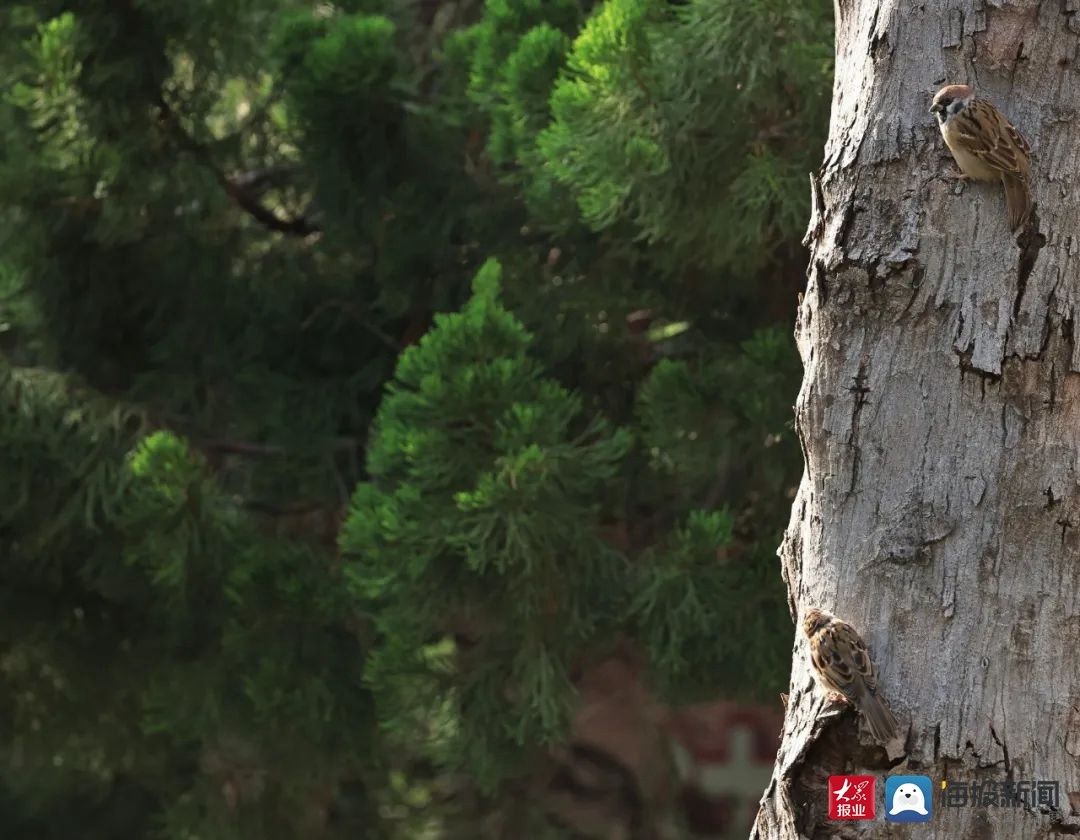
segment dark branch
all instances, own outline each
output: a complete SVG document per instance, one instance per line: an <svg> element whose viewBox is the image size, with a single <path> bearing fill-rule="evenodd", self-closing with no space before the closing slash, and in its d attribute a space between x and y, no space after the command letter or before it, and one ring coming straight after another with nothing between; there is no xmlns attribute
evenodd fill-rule
<svg viewBox="0 0 1080 840"><path fill-rule="evenodd" d="M158 102L160 113L160 123L180 148L191 154L204 166L211 171L226 193L242 210L266 228L280 233L304 237L320 231L320 227L303 216L284 219L260 202L258 194L261 185L252 183L246 177L231 178L215 162L208 148L194 138L183 129L171 107L162 96Z"/></svg>

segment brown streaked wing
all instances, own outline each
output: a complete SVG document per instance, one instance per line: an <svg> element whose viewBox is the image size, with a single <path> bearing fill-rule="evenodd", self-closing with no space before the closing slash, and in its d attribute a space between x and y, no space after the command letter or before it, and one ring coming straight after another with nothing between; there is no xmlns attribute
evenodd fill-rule
<svg viewBox="0 0 1080 840"><path fill-rule="evenodd" d="M845 642L844 624L838 621L825 630L827 638L821 648L827 655L826 671L845 693L855 679L849 650Z"/></svg>
<svg viewBox="0 0 1080 840"><path fill-rule="evenodd" d="M1019 150L1018 161L1020 173L1026 176L1029 171L1030 165L1030 155L1031 149L1026 139L1018 129L1010 123L1006 121L1006 129L1013 146Z"/></svg>
<svg viewBox="0 0 1080 840"><path fill-rule="evenodd" d="M855 672L861 676L866 686L872 689L876 686L876 674L866 646L862 639L850 625L845 625L840 629L843 636L842 646L845 650Z"/></svg>
<svg viewBox="0 0 1080 840"><path fill-rule="evenodd" d="M974 113L963 113L958 128L966 149L993 168L1002 172L1025 176L1028 171L1028 144L1016 128L992 104L978 100L967 110Z"/></svg>

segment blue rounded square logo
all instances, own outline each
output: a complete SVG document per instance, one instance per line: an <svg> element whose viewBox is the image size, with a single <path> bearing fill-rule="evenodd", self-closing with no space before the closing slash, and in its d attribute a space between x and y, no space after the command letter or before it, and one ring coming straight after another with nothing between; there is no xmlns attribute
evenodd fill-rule
<svg viewBox="0 0 1080 840"><path fill-rule="evenodd" d="M933 812L933 792L932 783L929 777L920 775L887 776L885 788L885 816L887 821L905 823L929 822Z"/></svg>

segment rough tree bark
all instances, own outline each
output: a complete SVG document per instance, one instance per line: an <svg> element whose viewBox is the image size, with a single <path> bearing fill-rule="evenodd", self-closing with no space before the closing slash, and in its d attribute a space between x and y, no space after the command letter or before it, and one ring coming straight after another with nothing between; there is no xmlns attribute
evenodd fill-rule
<svg viewBox="0 0 1080 840"><path fill-rule="evenodd" d="M1080 834L1080 350L1074 325L1080 300L1080 0L910 0L836 0L836 67L831 128L808 234L812 260L795 330L806 373L795 411L807 466L780 554L793 616L814 605L830 610L859 627L879 665L881 686L908 736L902 755L887 756L857 725L854 714L825 708L808 671L805 640L797 633L782 747L753 831L756 838L915 836L915 831L883 821L881 783L875 822L828 822L825 777L835 773L908 773L958 781L1048 780L1060 782L1060 808L940 808L919 837L1010 840ZM966 82L999 106L1026 135L1032 146L1037 216L1027 234L1009 235L1001 186L949 182L956 169L927 110L935 90L947 82Z"/></svg>

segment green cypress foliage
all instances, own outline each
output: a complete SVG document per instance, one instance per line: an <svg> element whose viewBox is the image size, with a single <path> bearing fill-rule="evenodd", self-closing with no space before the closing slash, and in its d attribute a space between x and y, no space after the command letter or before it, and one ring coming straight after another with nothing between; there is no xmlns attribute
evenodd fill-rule
<svg viewBox="0 0 1080 840"><path fill-rule="evenodd" d="M610 0L589 20L575 42L564 74L550 95L554 119L538 140L546 167L574 191L584 219L599 230L626 220L649 242L662 245L664 257L745 271L771 261L779 244L793 239L805 223L805 178L820 157L831 72L830 21L825 3L788 3L777 0L725 0L691 3L674 10L665 0Z"/></svg>
<svg viewBox="0 0 1080 840"><path fill-rule="evenodd" d="M650 687L666 701L722 696L772 700L785 681L790 632L775 555L800 463L788 416L799 373L789 335L807 206L805 173L816 165L827 122L831 42L830 4L748 0L459 0L440 4L372 0L14 0L0 5L0 755L0 833L15 838L479 837L500 813L536 838L548 830L535 814L505 816L545 748L566 738L578 671L622 640L644 652Z"/></svg>
<svg viewBox="0 0 1080 840"><path fill-rule="evenodd" d="M402 356L376 420L367 460L372 481L358 486L342 536L342 549L353 559L350 576L388 645L371 656L372 683L390 724L399 734L412 731L418 718L437 715L439 709L417 705L417 698L431 698L441 707L453 699L449 750L486 786L521 765L520 750L552 743L563 736L572 693L569 666L589 645L611 633L623 562L599 536L596 520L630 445L628 434L583 414L581 400L551 380L528 354L531 337L498 300L499 265L490 261L477 274L472 298L460 313L439 317L433 330ZM441 643L458 635L466 649L445 649Z"/></svg>
<svg viewBox="0 0 1080 840"><path fill-rule="evenodd" d="M6 444L0 457L0 534L4 534L5 576L19 587L4 586L5 645L3 683L19 756L4 772L5 783L20 802L26 818L47 815L51 792L69 795L76 809L85 800L94 820L117 819L109 794L122 781L128 797L162 806L138 817L142 830L161 829L167 837L301 837L325 785L364 776L373 733L371 697L362 684L363 650L343 629L352 612L345 586L322 552L305 543L267 538L207 472L205 464L174 434L149 430L141 413L103 402L53 375L7 369L0 372L0 435ZM58 831L77 832L77 822L66 823L65 808L51 819Z"/></svg>

